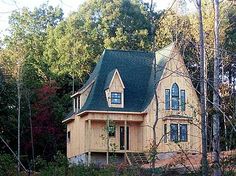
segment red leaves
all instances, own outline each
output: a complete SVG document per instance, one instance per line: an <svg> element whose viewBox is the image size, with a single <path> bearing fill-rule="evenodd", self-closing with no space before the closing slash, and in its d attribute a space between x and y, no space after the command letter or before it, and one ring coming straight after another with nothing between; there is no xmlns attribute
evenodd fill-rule
<svg viewBox="0 0 236 176"><path fill-rule="evenodd" d="M58 144L60 140L62 140L63 129L61 126L61 121L56 120L58 119L55 115L55 104L58 103L57 98L58 98L56 92L57 88L53 85L45 84L40 89L36 91L36 98L37 98L34 104L33 105L33 115L32 119L33 127L34 145L38 147L38 151L41 153L39 150L50 151L52 154L54 151L54 147Z"/></svg>

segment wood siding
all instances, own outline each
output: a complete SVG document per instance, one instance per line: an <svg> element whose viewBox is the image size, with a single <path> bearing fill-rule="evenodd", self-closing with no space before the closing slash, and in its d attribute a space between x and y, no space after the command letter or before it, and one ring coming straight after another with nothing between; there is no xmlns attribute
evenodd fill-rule
<svg viewBox="0 0 236 176"><path fill-rule="evenodd" d="M158 114L159 118L157 126L157 134L159 142L164 133L164 124L167 124L167 132L170 132L170 123L181 124L188 124L188 141L175 143L176 142L170 142L170 134L167 135L167 143L161 142L158 148L159 152L164 152L177 151L184 150L201 151L201 132L200 130L201 126L200 107L198 98L195 90L189 77L188 72L182 58L177 50L173 50L172 56L167 63L166 67L161 80L157 88L159 112ZM179 90L185 90L186 98L186 107L185 111L177 110L165 110L165 89L170 89L174 83L177 83L179 87ZM144 119L143 126L152 126L154 122L154 118L156 109L154 98L147 109L148 112L147 115ZM143 140L144 139L143 143L147 144L145 150L149 149L150 145L149 145L153 135L151 127L145 127L143 135L144 135Z"/></svg>
<svg viewBox="0 0 236 176"><path fill-rule="evenodd" d="M106 95L106 97L108 104L109 107L114 107L123 108L124 106L124 89L121 81L120 78L116 72L115 72L113 76L113 77L110 87L105 91ZM111 92L120 92L121 94L121 104L111 104Z"/></svg>

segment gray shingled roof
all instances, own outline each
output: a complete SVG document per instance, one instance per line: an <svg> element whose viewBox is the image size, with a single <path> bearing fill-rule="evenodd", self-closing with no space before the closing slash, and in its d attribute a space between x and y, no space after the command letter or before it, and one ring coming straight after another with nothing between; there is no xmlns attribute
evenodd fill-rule
<svg viewBox="0 0 236 176"><path fill-rule="evenodd" d="M93 72L88 80L80 90L87 86L94 80L93 86L87 100L84 105L80 110L79 113L89 110L104 111L113 111L136 112L143 112L147 107L150 103L154 95L154 70L153 68L154 58L156 58L157 68L156 77L158 82L161 77L165 66L165 65L169 58L174 44L171 44L155 53L152 52L134 51L110 50L106 49L103 53ZM105 94L104 88L106 88L109 81L109 79L113 74L116 68L118 70L123 82L125 87L124 92L124 108L116 108L108 107Z"/></svg>

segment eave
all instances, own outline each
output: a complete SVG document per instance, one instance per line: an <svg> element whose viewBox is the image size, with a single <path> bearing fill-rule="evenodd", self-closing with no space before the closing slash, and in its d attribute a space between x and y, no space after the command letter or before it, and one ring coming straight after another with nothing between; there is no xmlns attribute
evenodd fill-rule
<svg viewBox="0 0 236 176"><path fill-rule="evenodd" d="M68 123L75 120L75 115L74 115L69 118L63 120L62 123Z"/></svg>
<svg viewBox="0 0 236 176"><path fill-rule="evenodd" d="M72 98L83 93L84 92L95 82L95 78L92 82L91 80L91 83L90 83L85 87L76 92L75 94L71 95L71 99Z"/></svg>
<svg viewBox="0 0 236 176"><path fill-rule="evenodd" d="M77 114L78 116L82 116L89 113L98 113L102 114L100 113L105 114L124 114L139 115L144 115L148 113L144 111L142 112L133 112L119 111L103 111L89 110L85 110L87 111L83 111Z"/></svg>

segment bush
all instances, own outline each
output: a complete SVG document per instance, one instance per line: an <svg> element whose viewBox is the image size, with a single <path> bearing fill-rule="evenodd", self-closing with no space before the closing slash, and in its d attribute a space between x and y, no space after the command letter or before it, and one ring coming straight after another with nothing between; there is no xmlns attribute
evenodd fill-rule
<svg viewBox="0 0 236 176"><path fill-rule="evenodd" d="M10 176L15 175L16 171L16 162L12 156L8 154L4 153L0 153L0 175Z"/></svg>

